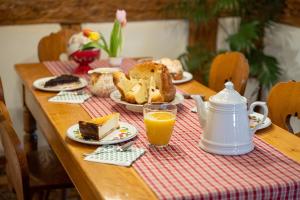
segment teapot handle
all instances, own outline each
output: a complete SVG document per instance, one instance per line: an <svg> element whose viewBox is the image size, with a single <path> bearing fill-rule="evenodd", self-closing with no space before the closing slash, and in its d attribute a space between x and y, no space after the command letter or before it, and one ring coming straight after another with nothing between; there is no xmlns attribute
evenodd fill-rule
<svg viewBox="0 0 300 200"><path fill-rule="evenodd" d="M259 101L255 101L257 102L254 102L250 105L248 113L248 115L252 114L254 112L254 108L257 106L261 106L263 109L263 119L255 126L256 127L252 129L252 133L254 134L258 128L260 128L265 121L268 115L268 108L266 104L266 102Z"/></svg>

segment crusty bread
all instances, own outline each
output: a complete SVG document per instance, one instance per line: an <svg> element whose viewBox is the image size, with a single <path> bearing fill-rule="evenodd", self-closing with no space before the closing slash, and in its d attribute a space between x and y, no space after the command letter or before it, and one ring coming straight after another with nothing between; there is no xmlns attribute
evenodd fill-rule
<svg viewBox="0 0 300 200"><path fill-rule="evenodd" d="M183 68L181 62L178 60L177 59L173 60L169 58L162 58L153 62L157 63L162 64L166 66L168 69L174 81L175 80L181 80L183 77Z"/></svg>
<svg viewBox="0 0 300 200"><path fill-rule="evenodd" d="M168 102L172 101L175 97L176 90L174 86L170 75L166 66L159 64L151 62L146 62L135 65L129 72L128 77L122 72L115 72L113 75L113 79L115 84L117 88L121 93L122 99L130 103L135 103L142 104L148 102Z"/></svg>

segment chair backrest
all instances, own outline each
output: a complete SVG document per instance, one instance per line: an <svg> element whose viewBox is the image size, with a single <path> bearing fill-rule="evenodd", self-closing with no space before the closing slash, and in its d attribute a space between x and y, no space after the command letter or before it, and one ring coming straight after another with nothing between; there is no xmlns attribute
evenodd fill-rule
<svg viewBox="0 0 300 200"><path fill-rule="evenodd" d="M239 93L243 95L246 85L249 73L249 65L247 60L243 54L239 52L225 52L227 53L220 54L215 57L211 65L210 73L209 78L209 87L217 92L221 91L224 87L224 83L228 81L229 81L233 82L235 90L239 92Z"/></svg>
<svg viewBox="0 0 300 200"><path fill-rule="evenodd" d="M75 33L76 33L76 30L70 29L64 29L56 33L52 33L49 35L44 37L39 41L38 48L38 54L39 60L40 62L45 61L59 60L62 53L66 53L67 51L67 46L69 38Z"/></svg>
<svg viewBox="0 0 300 200"><path fill-rule="evenodd" d="M290 124L290 120L291 116L299 117L297 118L300 119L300 82L291 81L289 82L281 82L275 85L271 90L269 94L268 99L269 116L273 123L293 133L293 130Z"/></svg>
<svg viewBox="0 0 300 200"><path fill-rule="evenodd" d="M5 104L4 93L4 92L1 79L0 77L0 101L4 102Z"/></svg>
<svg viewBox="0 0 300 200"><path fill-rule="evenodd" d="M18 200L30 199L29 179L29 175L26 156L22 145L17 135L12 126L5 104L0 100L0 134L1 140L4 150L6 161L6 173L10 186L15 190L16 194Z"/></svg>

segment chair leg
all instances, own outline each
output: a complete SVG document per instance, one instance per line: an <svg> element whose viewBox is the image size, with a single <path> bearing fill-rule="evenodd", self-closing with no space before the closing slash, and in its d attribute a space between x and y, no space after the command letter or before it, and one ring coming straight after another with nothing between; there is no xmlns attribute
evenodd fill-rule
<svg viewBox="0 0 300 200"><path fill-rule="evenodd" d="M61 192L61 200L66 200L67 198L67 189L62 189Z"/></svg>
<svg viewBox="0 0 300 200"><path fill-rule="evenodd" d="M49 190L46 190L45 197L44 195L44 200L48 200L50 192Z"/></svg>
<svg viewBox="0 0 300 200"><path fill-rule="evenodd" d="M44 200L44 191L38 191L40 192L36 192L35 195L34 193L32 199L35 200L33 199Z"/></svg>
<svg viewBox="0 0 300 200"><path fill-rule="evenodd" d="M27 108L25 104L23 108L24 109L23 112L24 130L25 132L23 137L24 145L25 152L28 153L32 151L37 150L37 134L35 133L36 127L36 122L28 108Z"/></svg>

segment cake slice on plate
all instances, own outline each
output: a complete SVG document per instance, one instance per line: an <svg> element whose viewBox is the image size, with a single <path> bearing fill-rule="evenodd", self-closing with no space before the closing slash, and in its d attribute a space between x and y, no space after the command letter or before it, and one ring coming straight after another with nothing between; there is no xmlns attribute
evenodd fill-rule
<svg viewBox="0 0 300 200"><path fill-rule="evenodd" d="M96 118L95 118L89 121L79 121L79 129L81 134L84 139L87 139L100 140L119 127L119 118L120 114L118 113L113 113L102 117Z"/></svg>
<svg viewBox="0 0 300 200"><path fill-rule="evenodd" d="M58 76L49 80L45 82L44 86L45 88L50 87L52 87L65 84L80 83L80 81L79 77L67 74L63 74L63 75Z"/></svg>

